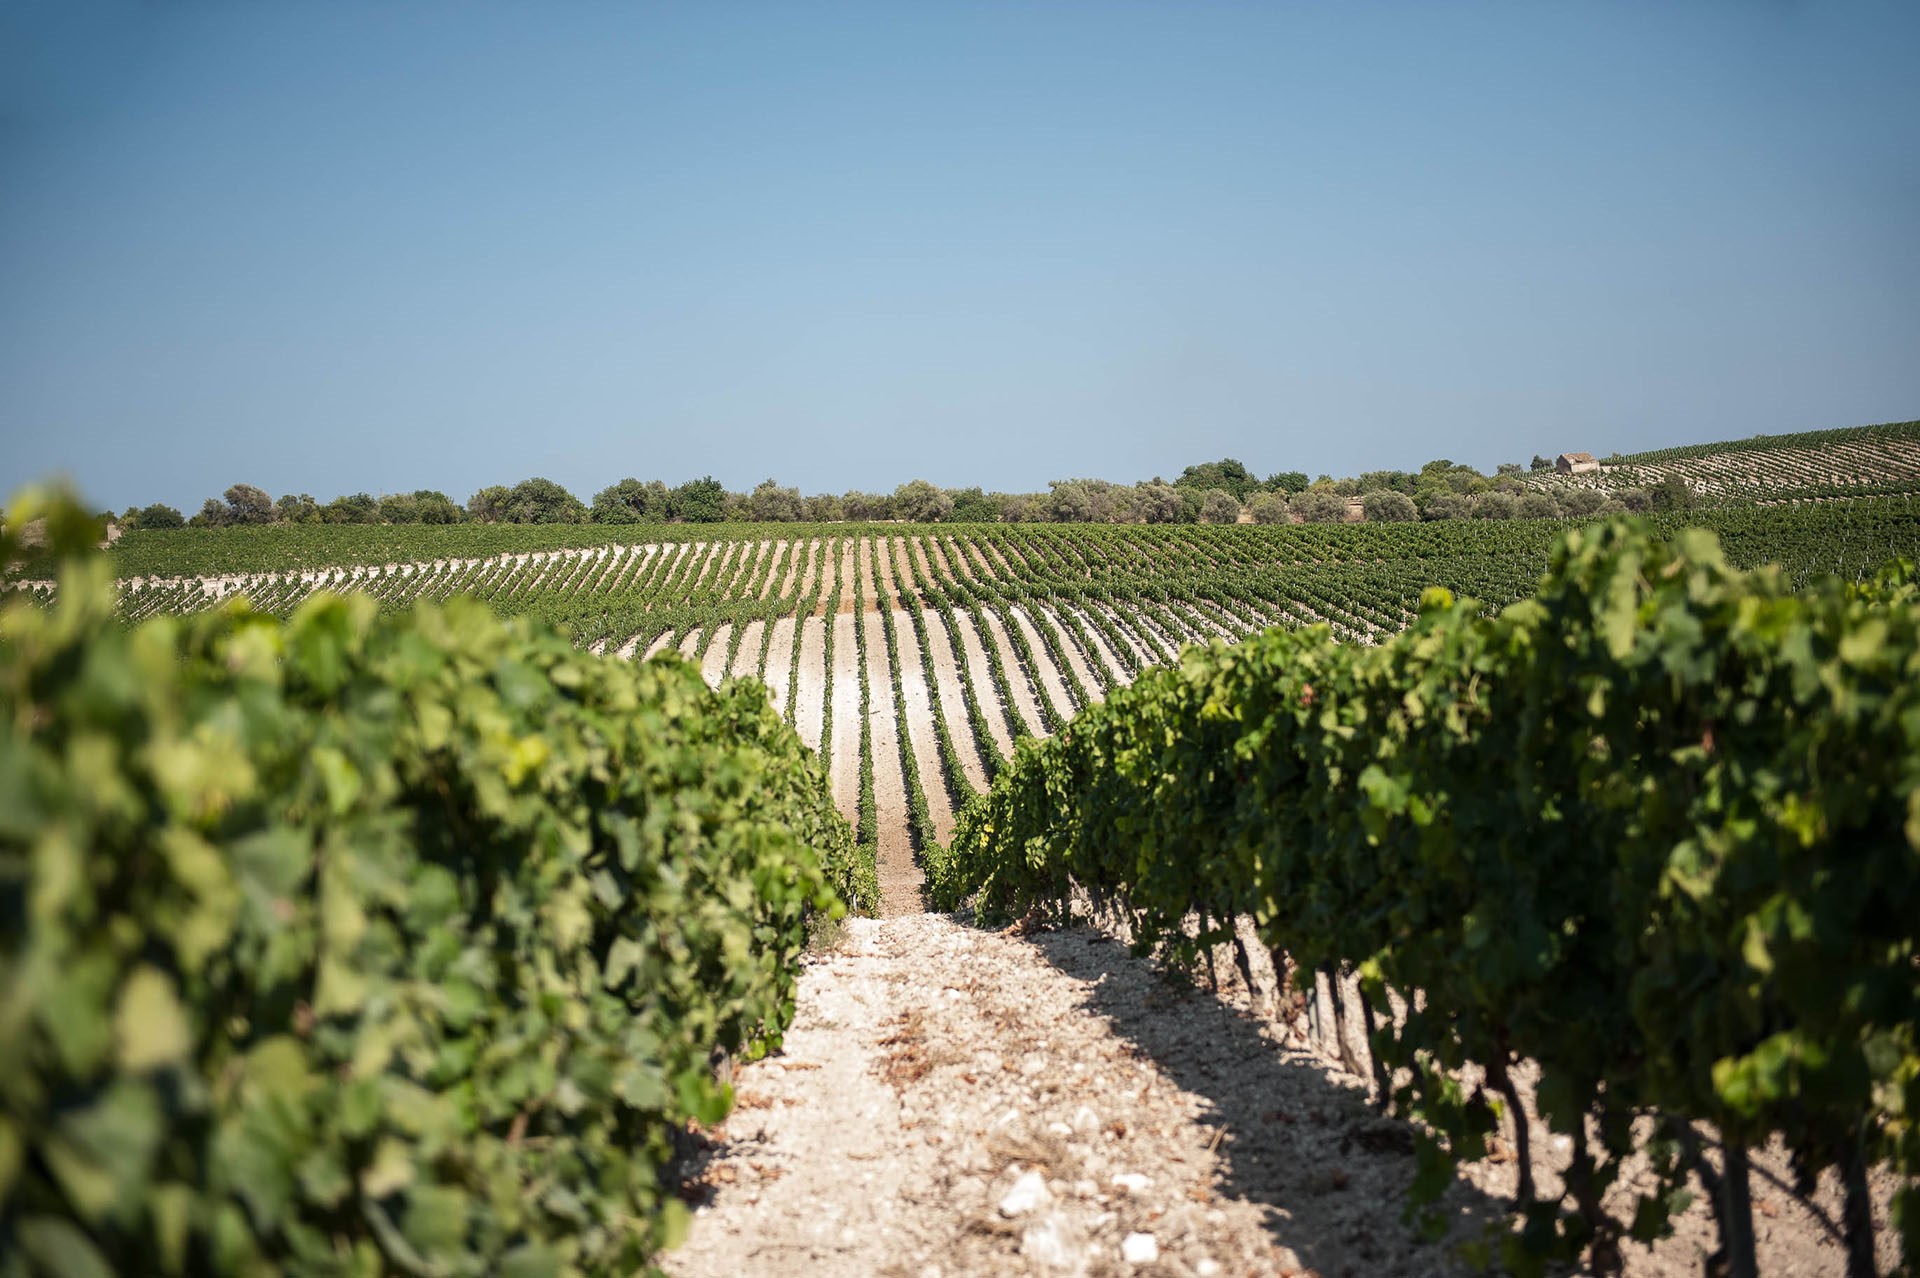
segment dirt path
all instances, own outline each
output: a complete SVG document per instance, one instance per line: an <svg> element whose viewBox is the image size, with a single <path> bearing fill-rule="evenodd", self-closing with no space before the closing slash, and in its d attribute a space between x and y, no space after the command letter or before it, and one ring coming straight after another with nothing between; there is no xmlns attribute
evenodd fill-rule
<svg viewBox="0 0 1920 1278"><path fill-rule="evenodd" d="M900 550L897 541L877 560L882 591L899 649L901 695L904 703L900 708L937 840L945 844L953 824L953 814L934 731L932 699L927 682L926 667L910 613L899 606L901 597L895 567Z"/></svg>
<svg viewBox="0 0 1920 1278"><path fill-rule="evenodd" d="M919 912L923 907L920 892L925 877L915 858L908 816L908 798L900 750L902 725L894 698L884 619L878 608L867 608L860 617L866 647L871 761L879 826L876 856L881 898L879 911L884 917ZM860 576L863 598L887 607L888 601L880 592L874 561L884 550L884 543L864 538L860 546Z"/></svg>
<svg viewBox="0 0 1920 1278"><path fill-rule="evenodd" d="M766 622L755 618L744 627L741 641L729 669L729 674L734 677L754 676L759 668L759 661L766 638Z"/></svg>
<svg viewBox="0 0 1920 1278"><path fill-rule="evenodd" d="M799 1015L782 1054L737 1070L738 1105L701 1176L713 1197L698 1211L688 1244L665 1259L668 1272L686 1278L781 1272L812 1275L1139 1274L1442 1274L1458 1270L1440 1248L1419 1245L1398 1218L1397 1192L1413 1174L1413 1159L1351 1144L1373 1122L1358 1093L1318 1063L1268 1041L1260 1027L1210 995L1170 985L1116 943L1085 928L1024 938L963 927L940 915L850 921L838 950L812 960L801 980Z"/></svg>
<svg viewBox="0 0 1920 1278"><path fill-rule="evenodd" d="M1274 1021L1254 1015L1245 987L1227 970L1219 992L1173 980L1101 931L1085 926L1028 935L977 930L940 914L848 920L837 943L805 961L796 1021L780 1054L736 1069L737 1109L694 1165L697 1211L688 1243L662 1260L677 1278L731 1278L732 1274L879 1275L1272 1275L1356 1278L1470 1274L1453 1247L1503 1220L1513 1177L1512 1161L1475 1163L1439 1200L1452 1236L1425 1242L1402 1213L1415 1168L1409 1128L1371 1112L1362 1083ZM1755 1181L1761 1273L1806 1278L1844 1272L1844 1255L1831 1233L1764 1174ZM1706 1206L1698 1202L1657 1248L1626 1244L1627 1273L1634 1278L1694 1278L1714 1243ZM1892 1180L1875 1177L1880 1227ZM1893 1262L1895 1240L1885 1231L1882 1270ZM1832 1185L1816 1198L1833 1211Z"/></svg>

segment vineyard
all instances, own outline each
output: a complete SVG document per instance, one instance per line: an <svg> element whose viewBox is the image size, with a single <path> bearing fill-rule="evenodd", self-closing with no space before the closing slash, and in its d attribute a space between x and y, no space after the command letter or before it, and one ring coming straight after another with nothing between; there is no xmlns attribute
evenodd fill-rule
<svg viewBox="0 0 1920 1278"><path fill-rule="evenodd" d="M303 528L133 533L114 551L121 615L130 620L195 612L244 596L257 611L286 617L316 590L358 590L389 614L462 596L564 628L591 650L637 659L671 648L695 662L710 683L748 674L767 684L778 712L826 759L837 803L890 875L892 909L915 908L913 852L946 841L958 809L1000 771L1022 738L1047 736L1147 668L1172 662L1183 645L1326 622L1337 639L1368 643L1406 627L1430 585L1497 605L1530 594L1564 523L1459 521L1408 525L1182 527L801 525L769 538L766 526L651 530L647 540L612 540L599 528ZM1866 574L1890 557L1920 552L1920 510L1906 497L1789 509L1728 508L1693 515L1716 532L1737 564L1781 561L1795 577Z"/></svg>
<svg viewBox="0 0 1920 1278"><path fill-rule="evenodd" d="M1125 1141L1136 1125L1192 1119L1097 1092L1124 1117L1087 1127L1085 1104L1047 1111L1065 1043L1125 1074L1130 1059L1049 974L926 909L927 902L1031 921L1093 907L1175 968L1237 966L1254 1019L1302 1006L1315 1041L1391 1119L1348 1116L1328 1192L1375 1149L1381 1198L1414 1204L1407 1219L1319 1244L1405 1274L1579 1262L1607 1272L1681 1223L1740 1275L1758 1272L1745 1141L1767 1144L1751 1175L1827 1184L1825 1262L1866 1275L1913 1223L1914 1133L1912 789L1913 587L1874 573L1892 557L1920 558L1920 513L1907 498L1707 509L1633 524L1528 521L1306 526L829 525L648 528L249 529L140 533L49 580L16 574L1 636L10 722L0 781L25 819L0 824L8 910L33 925L8 945L0 1216L38 1273L112 1272L151 1254L164 1272L628 1272L686 1236L685 1137L742 1105L819 1111L792 1132L792 1167L874 1120L873 1086L892 1087L903 1109L868 1158L902 1158L929 1106L961 1156L1004 1170L953 1192L977 1207L928 1227L915 1254L998 1271L1014 1255L1139 1255L1151 1229L1261 1273L1299 1273L1303 1253L1272 1250L1258 1221L1206 1211L1219 1130L1186 1172ZM906 991L838 1004L860 1041L809 1020L803 936L847 907L858 956L928 952L931 1007L878 1020ZM730 1234L695 1234L682 1274L739 1273L768 1229L812 1249L825 1167L792 1178L791 1226L747 1214ZM974 1033L1007 1034L1036 998L1062 1019L1026 1033L1020 1070L978 1041L926 1048L990 965L1004 1008ZM1008 1184L1038 1160L1087 1205L1009 1232ZM1465 1234L1440 1211L1496 1155L1519 1174ZM1187 1177L1186 1198L1113 1211L1068 1165L1132 1186ZM779 1175L749 1153L719 1166L752 1190L745 1213ZM826 1069L772 1059L790 1025ZM1267 1092L1238 1112L1238 1129L1279 1121ZM1052 1112L1017 1140L993 1115Z"/></svg>
<svg viewBox="0 0 1920 1278"><path fill-rule="evenodd" d="M1531 483L1547 489L1585 487L1611 493L1654 486L1677 479L1702 498L1748 502L1826 501L1920 492L1920 421L1784 435L1761 435L1745 440L1671 448L1608 458L1597 471L1572 476L1542 471L1531 476Z"/></svg>

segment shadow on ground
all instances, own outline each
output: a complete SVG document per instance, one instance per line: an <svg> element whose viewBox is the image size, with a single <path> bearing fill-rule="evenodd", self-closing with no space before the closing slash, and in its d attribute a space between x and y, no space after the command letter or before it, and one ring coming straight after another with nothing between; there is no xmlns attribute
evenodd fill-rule
<svg viewBox="0 0 1920 1278"><path fill-rule="evenodd" d="M1273 1238L1326 1278L1475 1272L1453 1255L1453 1245L1505 1220L1508 1204L1461 1182L1453 1185L1437 1206L1451 1222L1451 1242L1425 1243L1403 1213L1415 1168L1410 1127L1373 1114L1364 1092L1345 1084L1313 1054L1275 1042L1256 1017L1202 988L1185 985L1130 954L1127 947L1094 928L1082 926L1031 935L1027 938L1058 970L1093 985L1086 1002L1177 1084L1212 1105L1210 1120L1219 1130L1220 1192L1262 1206Z"/></svg>

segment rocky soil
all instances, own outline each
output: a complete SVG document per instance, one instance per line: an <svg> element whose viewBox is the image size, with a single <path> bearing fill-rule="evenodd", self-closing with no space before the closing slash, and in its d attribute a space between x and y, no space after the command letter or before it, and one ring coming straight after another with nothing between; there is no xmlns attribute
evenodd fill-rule
<svg viewBox="0 0 1920 1278"><path fill-rule="evenodd" d="M736 1068L737 1110L695 1159L689 1193L697 1208L690 1239L663 1262L679 1278L784 1272L813 1275L1319 1275L1323 1278L1469 1274L1453 1247L1497 1225L1512 1176L1511 1160L1478 1165L1441 1199L1450 1237L1424 1242L1403 1214L1414 1166L1408 1129L1371 1111L1361 1079L1314 1051L1290 1028L1255 1014L1248 992L1224 979L1220 992L1174 980L1092 926L1032 933L982 931L943 915L848 920L836 940L806 960L797 1020L781 1054ZM1840 1274L1843 1252L1824 1225L1763 1176L1755 1184L1765 1275ZM1712 1230L1700 1207L1660 1249L1629 1248L1630 1275L1702 1274Z"/></svg>

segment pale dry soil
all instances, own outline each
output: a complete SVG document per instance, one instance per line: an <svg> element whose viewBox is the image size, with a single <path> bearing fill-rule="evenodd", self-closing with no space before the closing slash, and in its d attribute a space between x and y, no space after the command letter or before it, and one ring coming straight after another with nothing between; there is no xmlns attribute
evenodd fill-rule
<svg viewBox="0 0 1920 1278"><path fill-rule="evenodd" d="M1305 1051L1281 1047L1247 1011L1166 978L1101 932L1083 928L1027 936L973 929L942 915L850 920L836 948L810 958L801 981L798 1018L781 1054L736 1070L739 1103L698 1174L704 1194L689 1242L665 1263L684 1278L784 1271L811 1274L1428 1274L1457 1269L1442 1249L1419 1243L1397 1213L1412 1162L1366 1108L1362 1094Z"/></svg>
<svg viewBox="0 0 1920 1278"><path fill-rule="evenodd" d="M1035 932L979 930L944 914L848 920L836 940L805 960L795 1023L780 1053L736 1068L737 1108L691 1163L695 1219L689 1240L662 1262L678 1278L763 1274L952 1276L977 1274L1403 1276L1469 1274L1451 1248L1500 1220L1512 1166L1478 1165L1441 1199L1452 1239L1426 1243L1403 1216L1414 1165L1407 1127L1371 1111L1362 1080L1308 1047L1298 1031L1259 1014L1228 966L1218 991L1176 980L1092 926ZM1835 1275L1844 1269L1840 1247L1765 1180L1756 1180L1763 1274ZM1629 1246L1628 1273L1664 1277L1703 1272L1705 1223L1691 1220L1658 1251Z"/></svg>

